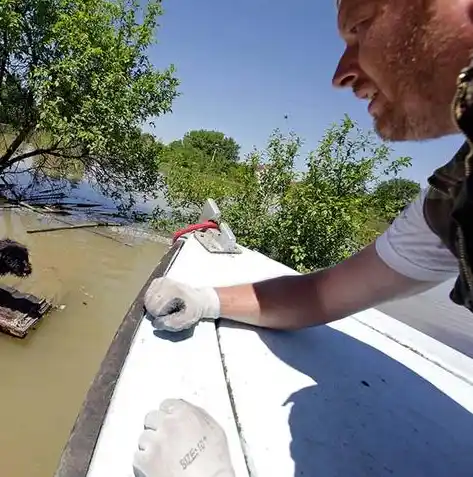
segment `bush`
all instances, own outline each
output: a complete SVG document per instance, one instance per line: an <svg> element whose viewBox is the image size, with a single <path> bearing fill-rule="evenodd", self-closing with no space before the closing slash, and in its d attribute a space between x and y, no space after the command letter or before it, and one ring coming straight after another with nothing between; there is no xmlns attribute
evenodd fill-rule
<svg viewBox="0 0 473 477"><path fill-rule="evenodd" d="M316 150L306 155L304 172L295 171L295 161L301 152L302 140L294 134L284 135L277 129L270 137L266 148L262 151L253 151L229 177L223 175L207 177L196 175L192 168L172 167L167 178L167 200L173 209L172 224L195 221L206 198L211 197L215 199L222 211L223 218L229 223L240 244L259 251L301 272L332 266L351 255L374 239L381 231L378 215L379 200L372 192L385 177L396 176L402 168L410 165L410 159L403 157L392 161L388 146L376 142L372 133L364 134L350 118L346 117L341 123L332 125L325 133Z"/></svg>

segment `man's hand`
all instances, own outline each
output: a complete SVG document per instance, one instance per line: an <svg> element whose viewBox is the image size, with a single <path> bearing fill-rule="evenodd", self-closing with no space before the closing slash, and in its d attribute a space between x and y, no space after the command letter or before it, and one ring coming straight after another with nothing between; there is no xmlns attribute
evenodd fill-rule
<svg viewBox="0 0 473 477"><path fill-rule="evenodd" d="M159 410L152 411L145 416L144 430L139 438L138 449L135 454L133 463L134 475L138 477L236 477L232 465L226 436L220 425L205 411L201 408L181 399L166 399L161 405Z"/></svg>
<svg viewBox="0 0 473 477"><path fill-rule="evenodd" d="M153 280L145 295L144 302L146 310L153 318L153 327L159 330L172 331L181 331L192 327L202 318L218 319L220 311L220 303L219 298L215 290L209 287L199 288L194 288L180 282L165 277Z"/></svg>
<svg viewBox="0 0 473 477"><path fill-rule="evenodd" d="M435 282L423 282L401 275L389 267L379 258L374 242L350 258L333 267L317 272L301 275L282 276L257 282L214 288L202 288L196 289L167 278L156 279L151 285L145 297L145 306L154 319L153 325L159 330L178 331L191 327L203 317L212 318L220 317L255 326L276 329L297 329L329 323L390 300L401 298L425 291L439 283Z"/></svg>

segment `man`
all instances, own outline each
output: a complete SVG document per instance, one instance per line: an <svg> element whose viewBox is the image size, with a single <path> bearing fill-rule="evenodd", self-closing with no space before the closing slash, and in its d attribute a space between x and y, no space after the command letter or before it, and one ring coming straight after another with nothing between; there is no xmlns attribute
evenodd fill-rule
<svg viewBox="0 0 473 477"><path fill-rule="evenodd" d="M145 301L148 312L155 317L154 327L175 331L192 326L203 317L214 318L222 317L262 327L289 329L324 324L391 300L424 291L457 274L460 254L459 247L448 235L454 224L450 216L454 201L438 192L431 191L427 202L425 192L373 243L351 258L327 270L300 276L282 277L261 282L213 289L196 290L166 278L156 280L149 288ZM352 88L357 98L370 100L368 108L379 136L392 141L429 139L460 132L452 112L452 101L455 94L457 77L468 61L473 42L473 27L470 16L473 11L473 0L342 0L339 4L339 30L347 45L333 79L334 86ZM464 174L443 181L444 171L432 180L441 188L458 182L458 190L464 185ZM464 286L464 280L458 284L458 291ZM171 306L178 299L181 307Z"/></svg>
<svg viewBox="0 0 473 477"><path fill-rule="evenodd" d="M473 255L473 225L468 194L469 174L469 148L466 144L455 156L451 163L435 172L429 180L432 187L417 198L376 241L349 259L329 269L300 276L290 276L229 287L196 289L166 278L154 281L145 295L145 306L154 319L155 328L176 331L193 326L202 318L226 318L262 327L285 329L301 328L328 323L391 300L421 292L451 277L459 275L451 296L452 300L472 310L473 276L470 259ZM379 137L390 141L424 140L461 132L468 136L473 130L473 106L473 73L467 68L473 45L473 0L340 0L339 5L338 28L347 46L333 78L333 86L351 88L358 98L370 100L368 109Z"/></svg>

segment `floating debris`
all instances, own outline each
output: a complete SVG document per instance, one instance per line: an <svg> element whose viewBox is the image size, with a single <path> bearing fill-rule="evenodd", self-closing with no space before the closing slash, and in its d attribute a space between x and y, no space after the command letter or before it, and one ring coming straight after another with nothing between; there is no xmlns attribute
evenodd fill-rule
<svg viewBox="0 0 473 477"><path fill-rule="evenodd" d="M93 223L78 224L58 226L53 227L33 229L27 230L27 234L41 233L54 231L67 230L77 229L90 228L104 227L108 227L112 225L115 226L115 224L106 222L96 222L98 223L93 222Z"/></svg>
<svg viewBox="0 0 473 477"><path fill-rule="evenodd" d="M24 338L28 333L52 307L52 304L43 298L39 298L30 294L25 294L13 288L5 286L0 286L0 330L6 333L19 338Z"/></svg>

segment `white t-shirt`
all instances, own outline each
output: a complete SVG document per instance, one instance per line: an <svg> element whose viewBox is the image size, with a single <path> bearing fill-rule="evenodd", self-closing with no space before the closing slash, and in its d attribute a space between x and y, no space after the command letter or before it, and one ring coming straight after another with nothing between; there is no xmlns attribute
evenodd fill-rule
<svg viewBox="0 0 473 477"><path fill-rule="evenodd" d="M383 234L376 239L376 250L381 259L391 268L401 274L416 280L432 282L442 282L458 275L458 262L454 255L446 248L438 237L432 231L427 224L423 214L423 204L427 189L421 192L416 200L408 206Z"/></svg>

